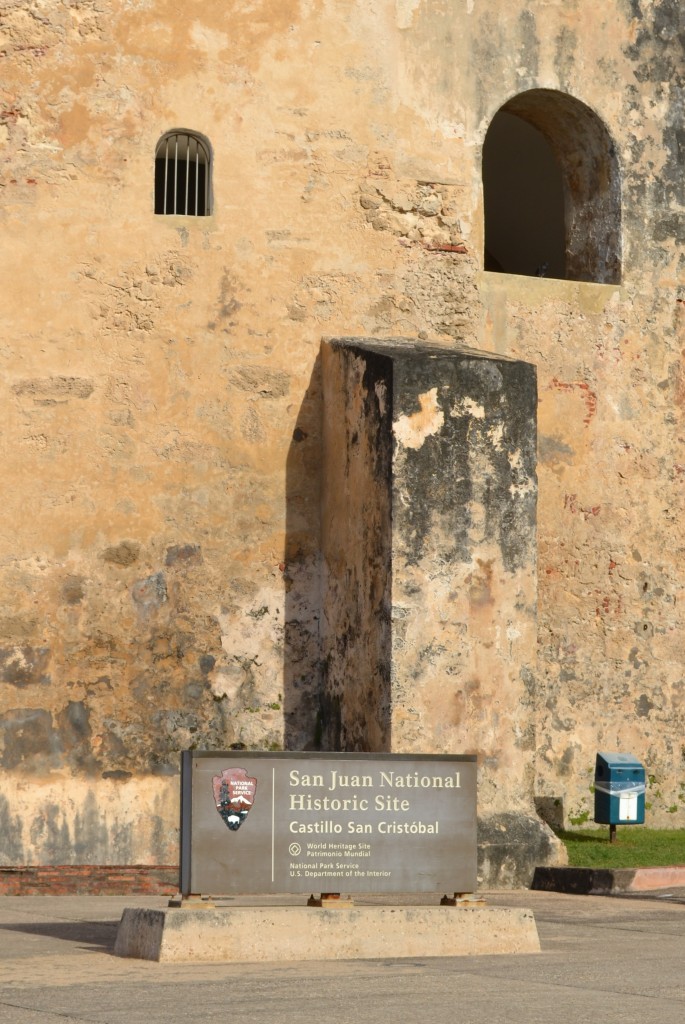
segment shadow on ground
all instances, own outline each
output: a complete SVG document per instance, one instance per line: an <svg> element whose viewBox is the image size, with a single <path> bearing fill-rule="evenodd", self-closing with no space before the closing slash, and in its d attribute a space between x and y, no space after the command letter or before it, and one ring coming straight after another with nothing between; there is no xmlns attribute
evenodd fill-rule
<svg viewBox="0 0 685 1024"><path fill-rule="evenodd" d="M92 951L107 952L112 952L115 942L118 925L118 921L63 921L14 924L0 924L0 930L31 935L43 936L47 938L63 940Z"/></svg>

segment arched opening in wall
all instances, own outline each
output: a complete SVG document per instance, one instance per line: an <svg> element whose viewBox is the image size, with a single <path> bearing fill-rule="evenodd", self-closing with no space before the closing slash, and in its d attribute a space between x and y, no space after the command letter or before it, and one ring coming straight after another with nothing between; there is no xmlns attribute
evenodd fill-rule
<svg viewBox="0 0 685 1024"><path fill-rule="evenodd" d="M589 107L566 94L550 90L532 90L516 96L501 107L492 120L483 146L483 176L485 227L484 269L506 273L605 283L619 283L621 266L621 218L619 165L613 142L603 122Z"/></svg>
<svg viewBox="0 0 685 1024"><path fill-rule="evenodd" d="M210 176L211 168L210 149L208 141L198 134L182 130L166 132L158 142L155 153L155 214L205 216L210 214Z"/></svg>

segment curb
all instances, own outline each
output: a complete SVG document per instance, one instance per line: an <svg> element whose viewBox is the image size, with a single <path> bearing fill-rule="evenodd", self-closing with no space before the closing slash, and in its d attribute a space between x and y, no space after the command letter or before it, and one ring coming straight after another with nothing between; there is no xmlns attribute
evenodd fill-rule
<svg viewBox="0 0 685 1024"><path fill-rule="evenodd" d="M581 895L607 895L634 892L643 892L676 887L685 887L685 865L676 866L636 868L628 869L604 869L569 867L536 867L530 889L541 891L553 891Z"/></svg>

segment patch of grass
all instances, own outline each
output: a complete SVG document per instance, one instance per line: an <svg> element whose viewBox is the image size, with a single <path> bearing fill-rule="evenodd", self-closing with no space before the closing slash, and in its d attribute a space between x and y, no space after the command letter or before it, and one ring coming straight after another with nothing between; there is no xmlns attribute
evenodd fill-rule
<svg viewBox="0 0 685 1024"><path fill-rule="evenodd" d="M616 868L680 865L685 864L685 829L669 830L648 829L642 826L618 825L614 844L609 843L609 826L591 830L558 831L557 834L567 848L570 866L581 867Z"/></svg>

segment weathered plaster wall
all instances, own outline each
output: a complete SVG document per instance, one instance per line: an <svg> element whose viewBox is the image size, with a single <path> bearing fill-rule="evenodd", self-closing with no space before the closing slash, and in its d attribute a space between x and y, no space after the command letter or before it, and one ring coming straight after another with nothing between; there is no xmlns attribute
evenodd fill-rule
<svg viewBox="0 0 685 1024"><path fill-rule="evenodd" d="M675 417L663 392L671 389L662 371L644 369L650 361L643 331L625 325L626 332L605 349L612 310L621 308L621 291L587 286L568 287L566 296L543 281L517 293L506 283L508 309L544 319L551 336L578 359L573 373L546 354L539 362L540 387L540 573L538 793L543 808L554 820L578 821L592 815L592 765L588 754L593 748L638 750L652 778L648 799L651 821L678 821L683 775L681 689L679 543L677 521L680 499L677 435L669 439L666 423ZM485 287L492 304L492 339L510 331L512 322L499 319L502 281L493 279ZM586 347L592 346L600 357L589 365ZM663 424L648 426L656 407ZM663 358L653 346L652 357Z"/></svg>
<svg viewBox="0 0 685 1024"><path fill-rule="evenodd" d="M652 823L681 825L685 784L682 687L682 548L679 525L682 508L681 446L683 161L679 143L683 125L682 5L667 3L615 3L596 10L586 3L507 6L474 4L466 20L469 81L437 45L431 44L439 70L406 37L405 64L410 91L419 86L427 110L433 80L450 77L455 129L476 152L494 112L515 94L534 88L562 90L586 103L600 115L614 140L620 168L622 208L622 285L616 288L485 274L474 279L484 317L479 332L480 343L488 350L519 356L537 363L540 395L538 729L537 788L539 806L552 818L569 824L592 817L593 750L627 748L644 760L650 780L647 802ZM434 8L418 5L412 23L428 44L436 25ZM478 180L473 173L472 231L465 231L467 245L480 244Z"/></svg>
<svg viewBox="0 0 685 1024"><path fill-rule="evenodd" d="M135 832L135 859L169 861L175 854L177 751L187 745L313 748L320 734L320 563L321 373L318 358L321 335L408 336L463 343L537 364L541 406L538 723L537 794L577 819L590 807L589 776L597 748L632 749L653 774L651 821L679 824L684 779L682 690L682 440L683 15L676 1L616 0L599 8L587 0L503 4L496 0L265 3L144 0L6 0L0 11L0 61L4 91L0 111L0 269L3 279L0 424L4 489L0 555L0 765L12 831L0 830L2 861L67 859L92 805L106 809L106 838L88 843L93 859L117 859ZM620 287L483 275L480 150L492 116L510 97L532 87L566 91L600 114L615 142L621 168L623 257ZM214 208L209 218L155 217L152 212L153 148L163 132L175 127L193 128L210 138L214 156ZM142 809L162 822L145 837L138 824Z"/></svg>

